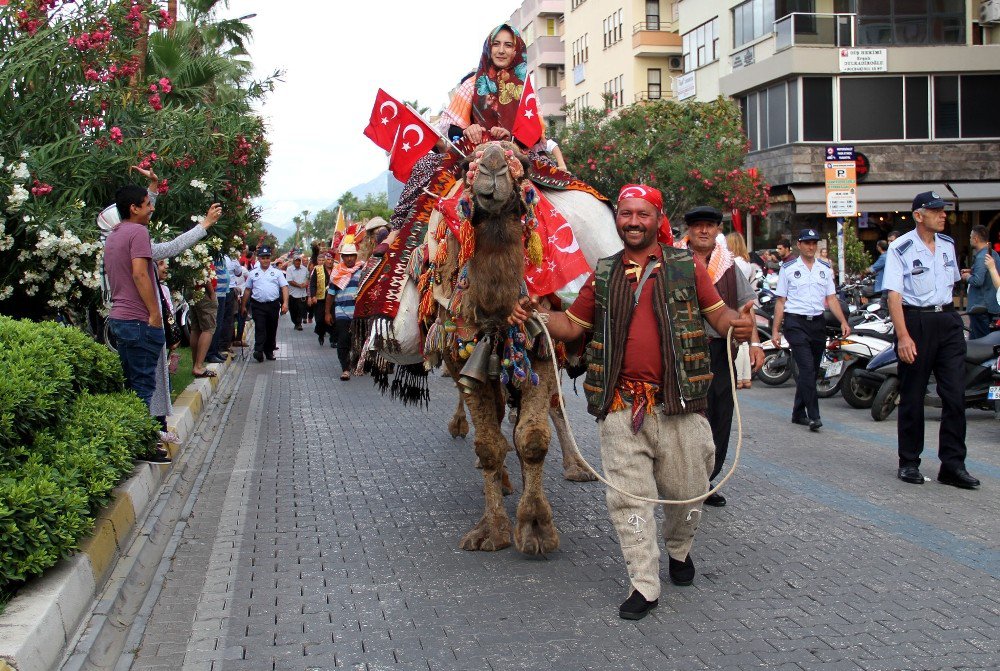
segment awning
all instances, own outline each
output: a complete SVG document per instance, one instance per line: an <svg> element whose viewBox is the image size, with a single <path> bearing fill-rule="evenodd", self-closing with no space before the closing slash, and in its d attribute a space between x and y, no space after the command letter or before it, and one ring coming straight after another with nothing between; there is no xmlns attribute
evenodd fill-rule
<svg viewBox="0 0 1000 671"><path fill-rule="evenodd" d="M975 210L989 210L1000 209L1000 182L948 183L958 197L954 199L957 203L958 209L966 211Z"/></svg>
<svg viewBox="0 0 1000 671"><path fill-rule="evenodd" d="M909 211L914 197L919 193L927 191L937 192L946 200L953 200L952 194L945 183L884 183L882 184L859 184L858 189L858 210L873 212L900 211ZM797 213L826 213L826 191L824 185L805 185L801 186L791 185L790 189L795 199L795 208ZM965 208L960 209L991 209L986 207ZM1000 200L1000 190L995 197ZM976 183L977 186L985 183Z"/></svg>

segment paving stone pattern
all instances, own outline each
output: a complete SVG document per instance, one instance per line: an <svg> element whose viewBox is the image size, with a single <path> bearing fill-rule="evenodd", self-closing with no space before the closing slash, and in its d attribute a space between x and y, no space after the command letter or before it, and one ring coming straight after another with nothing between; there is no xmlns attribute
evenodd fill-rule
<svg viewBox="0 0 1000 671"><path fill-rule="evenodd" d="M864 411L849 410L840 397L823 401L825 428L819 435L788 424L793 387L755 388L743 394L746 428L744 460L726 490L731 505L706 511L692 552L699 574L693 587L675 588L666 576L658 610L637 624L618 619L617 606L629 593L601 484L564 482L555 443L546 470L546 487L561 535L561 549L545 558L526 558L511 548L494 554L458 550L458 540L478 519L483 506L481 475L473 467L472 438L452 440L445 426L456 401L452 382L432 372L430 411L402 405L378 394L367 377L341 383L334 351L283 322L277 361L250 366L226 432L178 549L133 669L386 669L672 669L889 670L893 669L1000 669L1000 580L997 425L986 413L970 414L970 470L985 481L982 491L968 492L929 482L919 488L895 481L895 421L874 423ZM586 457L598 460L596 428L567 382L572 425ZM935 476L937 461L925 452L925 474ZM512 454L507 461L519 490L518 470ZM930 410L928 438L938 427ZM517 493L506 501L513 514Z"/></svg>

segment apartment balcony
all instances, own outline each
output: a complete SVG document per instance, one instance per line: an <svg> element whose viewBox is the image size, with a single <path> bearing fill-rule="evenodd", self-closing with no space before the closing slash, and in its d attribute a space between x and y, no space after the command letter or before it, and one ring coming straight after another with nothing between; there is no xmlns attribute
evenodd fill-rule
<svg viewBox="0 0 1000 671"><path fill-rule="evenodd" d="M527 61L530 67L537 69L542 67L549 66L563 65L565 62L565 55L564 44L561 38L557 36L542 36L536 38L532 44L527 48Z"/></svg>
<svg viewBox="0 0 1000 671"><path fill-rule="evenodd" d="M635 24L632 37L633 51L633 57L643 58L668 56L680 54L682 49L682 37L677 31L677 24L673 22L660 21L658 22L644 22Z"/></svg>
<svg viewBox="0 0 1000 671"><path fill-rule="evenodd" d="M562 108L565 106L565 100L562 89L558 86L544 86L536 89L536 100L538 104L540 114L545 118L556 116L557 117L564 117L565 113Z"/></svg>
<svg viewBox="0 0 1000 671"><path fill-rule="evenodd" d="M674 96L671 86L671 82L669 79L657 89L638 91L634 96L634 103L642 103L664 99L672 99Z"/></svg>
<svg viewBox="0 0 1000 671"><path fill-rule="evenodd" d="M560 15L564 14L567 3L563 0L524 0L519 10L522 17L530 19L535 16L544 15Z"/></svg>
<svg viewBox="0 0 1000 671"><path fill-rule="evenodd" d="M800 46L839 47L855 47L855 36L856 14L832 14L792 13L775 22L775 52L790 48Z"/></svg>

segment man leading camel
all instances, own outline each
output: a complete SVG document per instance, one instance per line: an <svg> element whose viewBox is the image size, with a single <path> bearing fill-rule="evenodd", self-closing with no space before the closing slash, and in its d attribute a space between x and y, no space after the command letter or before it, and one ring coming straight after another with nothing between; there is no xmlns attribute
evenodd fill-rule
<svg viewBox="0 0 1000 671"><path fill-rule="evenodd" d="M736 340L746 341L754 328L748 312L738 313L724 304L703 264L688 251L659 244L656 235L663 217L661 192L646 185L626 185L619 194L615 225L626 249L602 260L567 312L546 312L551 336L569 342L591 331L585 388L589 412L598 418L602 460L608 479L621 489L643 497L681 500L705 495L715 458L711 429L703 414L712 377L702 319L706 319L719 334L734 326ZM607 489L607 503L628 569L633 592L618 610L623 619L641 619L657 606L660 592L659 557L653 504ZM697 506L665 506L664 535L669 556L669 574L675 585L690 585L696 572L689 553L701 514ZM513 319L524 318L523 311L517 309Z"/></svg>

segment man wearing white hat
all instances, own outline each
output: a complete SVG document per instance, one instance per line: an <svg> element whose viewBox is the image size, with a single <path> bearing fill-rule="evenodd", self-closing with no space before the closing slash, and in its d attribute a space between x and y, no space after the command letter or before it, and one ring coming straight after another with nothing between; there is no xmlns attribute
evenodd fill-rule
<svg viewBox="0 0 1000 671"><path fill-rule="evenodd" d="M340 253L341 259L330 273L325 304L325 322L333 328L333 342L335 342L342 371L341 380L349 380L351 363L350 350L351 341L350 332L350 325L354 315L355 303L363 266L357 263L358 251L354 243L341 246Z"/></svg>

